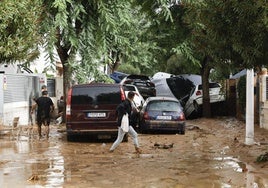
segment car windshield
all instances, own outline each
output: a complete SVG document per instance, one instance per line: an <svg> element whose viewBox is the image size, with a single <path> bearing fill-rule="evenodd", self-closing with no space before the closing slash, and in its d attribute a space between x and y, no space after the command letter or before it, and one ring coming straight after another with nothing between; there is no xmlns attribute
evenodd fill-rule
<svg viewBox="0 0 268 188"><path fill-rule="evenodd" d="M147 111L179 111L180 107L179 103L174 101L153 101L151 102L150 102L147 109L149 110Z"/></svg>

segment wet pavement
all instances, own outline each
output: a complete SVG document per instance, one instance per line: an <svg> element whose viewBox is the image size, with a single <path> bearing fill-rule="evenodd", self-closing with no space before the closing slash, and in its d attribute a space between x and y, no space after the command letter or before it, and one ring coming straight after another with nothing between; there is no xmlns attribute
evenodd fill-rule
<svg viewBox="0 0 268 188"><path fill-rule="evenodd" d="M219 133L225 130L217 129L213 131L209 129L188 129L184 135L173 134L155 135L150 135L140 134L139 138L142 150L142 154L135 154L131 139L127 142L121 143L117 149L112 153L108 151L113 141L103 141L99 142L90 140L81 142L67 142L65 132L63 127L51 126L51 134L48 140L44 139L38 140L36 135L30 139L27 135L23 135L18 138L5 135L0 136L0 188L49 187L73 187L77 188L90 187L126 187L149 188L168 188L172 187L177 188L186 188L195 187L206 188L210 187L217 188L239 187L254 188L268 187L268 166L267 162L260 165L256 165L248 159L243 160L239 153L251 155L246 146L238 145L234 145L232 137L240 138L236 130L231 134L225 135ZM263 151L267 150L267 146L252 146L249 150Z"/></svg>

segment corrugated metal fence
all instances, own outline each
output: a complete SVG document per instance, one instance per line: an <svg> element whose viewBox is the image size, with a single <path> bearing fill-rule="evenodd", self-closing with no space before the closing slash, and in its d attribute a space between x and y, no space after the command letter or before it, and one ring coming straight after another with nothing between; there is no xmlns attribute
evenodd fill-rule
<svg viewBox="0 0 268 188"><path fill-rule="evenodd" d="M0 124L7 125L11 125L13 118L17 116L20 117L20 124L29 124L30 111L30 107L32 104L34 98L40 96L41 86L45 84L45 76L42 74L35 74L31 75L27 74L5 74L4 72L0 72L0 83L2 86L0 89Z"/></svg>

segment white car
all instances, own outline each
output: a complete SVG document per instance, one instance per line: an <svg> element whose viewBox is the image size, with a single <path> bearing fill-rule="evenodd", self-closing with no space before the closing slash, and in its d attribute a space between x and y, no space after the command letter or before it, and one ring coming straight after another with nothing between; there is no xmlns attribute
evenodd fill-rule
<svg viewBox="0 0 268 188"><path fill-rule="evenodd" d="M185 116L188 117L192 115L192 114L199 113L202 105L203 104L203 100L201 80L201 76L199 75L187 74L182 74L184 75L179 75L168 78L153 79L152 81L154 82L156 89L156 96L168 96L177 98L181 103L184 109ZM220 84L215 82L211 82L209 83L210 89L209 88L210 96L210 103L214 103L221 102L225 100L225 95L221 92L221 88L222 88Z"/></svg>
<svg viewBox="0 0 268 188"><path fill-rule="evenodd" d="M200 83L199 85L195 85L197 86L191 91L190 96L188 100L185 105L184 109L186 116L188 116L192 114L193 112L198 113L200 110L203 103L202 90L202 86ZM210 103L215 103L225 101L225 95L221 93L221 88L222 88L220 84L215 82L210 82L209 85L209 91L210 99Z"/></svg>
<svg viewBox="0 0 268 188"><path fill-rule="evenodd" d="M135 103L136 107L140 108L141 107L142 107L144 103L144 99L135 85L129 84L124 84L123 87L126 97L128 94L128 92L133 91L135 94L133 102Z"/></svg>

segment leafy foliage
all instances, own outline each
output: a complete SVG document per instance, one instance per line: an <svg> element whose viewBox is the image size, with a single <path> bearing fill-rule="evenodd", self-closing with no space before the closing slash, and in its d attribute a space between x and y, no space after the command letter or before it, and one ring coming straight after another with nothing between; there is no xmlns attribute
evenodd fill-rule
<svg viewBox="0 0 268 188"><path fill-rule="evenodd" d="M0 61L6 63L13 63L16 61L31 61L36 58L39 54L38 50L38 46L40 38L39 33L40 11L41 6L39 0L32 0L16 1L2 0L0 3Z"/></svg>
<svg viewBox="0 0 268 188"><path fill-rule="evenodd" d="M157 17L153 15L152 22L149 32L151 34L147 34L147 40L155 41L157 49L156 47L154 51L150 52L153 53L155 58L153 64L152 69L154 72L159 71L166 71L168 66L168 71L174 67L169 67L169 64L166 63L172 61L170 58L174 58L174 55L182 55L186 58L187 62L186 64L191 61L195 64L198 64L193 56L189 43L188 44L187 39L190 33L189 28L183 20L186 10L180 1L169 1L168 6L165 7L169 10L169 17L165 16L159 16ZM181 67L182 61L178 62L176 67ZM181 73L178 68L176 74L180 74Z"/></svg>
<svg viewBox="0 0 268 188"><path fill-rule="evenodd" d="M190 32L190 35L184 35L188 45L180 49L181 43L173 50L179 54L181 53L194 63L194 59L198 60L200 65L200 72L202 76L202 81L204 86L203 91L203 113L208 112L209 100L208 80L211 69L218 70L236 70L244 67L248 68L262 65L266 63L267 55L267 2L261 1L249 0L243 1L231 0L227 2L223 0L216 1L210 0L205 1L193 1L180 4L185 8L185 13L182 18L182 22ZM181 50L185 49L188 51L187 55ZM225 74L224 71L219 71Z"/></svg>
<svg viewBox="0 0 268 188"><path fill-rule="evenodd" d="M258 0L249 0L243 1L231 0L227 2L223 0L215 1L211 0L207 0L205 4L202 7L200 17L199 17L204 29L204 34L206 41L209 41L206 48L210 56L219 63L223 63L229 60L238 67L245 67L249 68L256 67L265 62L261 60L267 59L267 34L268 36L267 27L267 11L268 5L266 1Z"/></svg>
<svg viewBox="0 0 268 188"><path fill-rule="evenodd" d="M129 74L140 74L140 69L139 68L135 68L133 65L129 64L124 64L118 68L118 71L123 72Z"/></svg>
<svg viewBox="0 0 268 188"><path fill-rule="evenodd" d="M167 72L175 75L182 74L200 74L200 68L199 64L194 64L182 54L178 54L180 53L173 55L169 58L167 62L167 66L165 72Z"/></svg>
<svg viewBox="0 0 268 188"><path fill-rule="evenodd" d="M55 56L53 55L54 47L55 46L64 68L67 76L64 78L72 78L71 74L82 79L79 81L85 81L91 78L97 78L99 74L99 67L102 65L108 65L112 70L116 69L119 63L129 63L135 66L140 66L142 70L151 68L153 56L150 50L156 48L154 42L148 40L143 36L148 30L150 23L146 17L141 11L141 5L135 1L128 1L124 0L110 1L100 0L96 1L78 0L80 1L70 0L48 0L43 2L45 9L42 15L50 15L43 18L42 26L46 40L46 47L50 55L48 56L51 62L55 61ZM160 0L156 6L162 2Z"/></svg>

